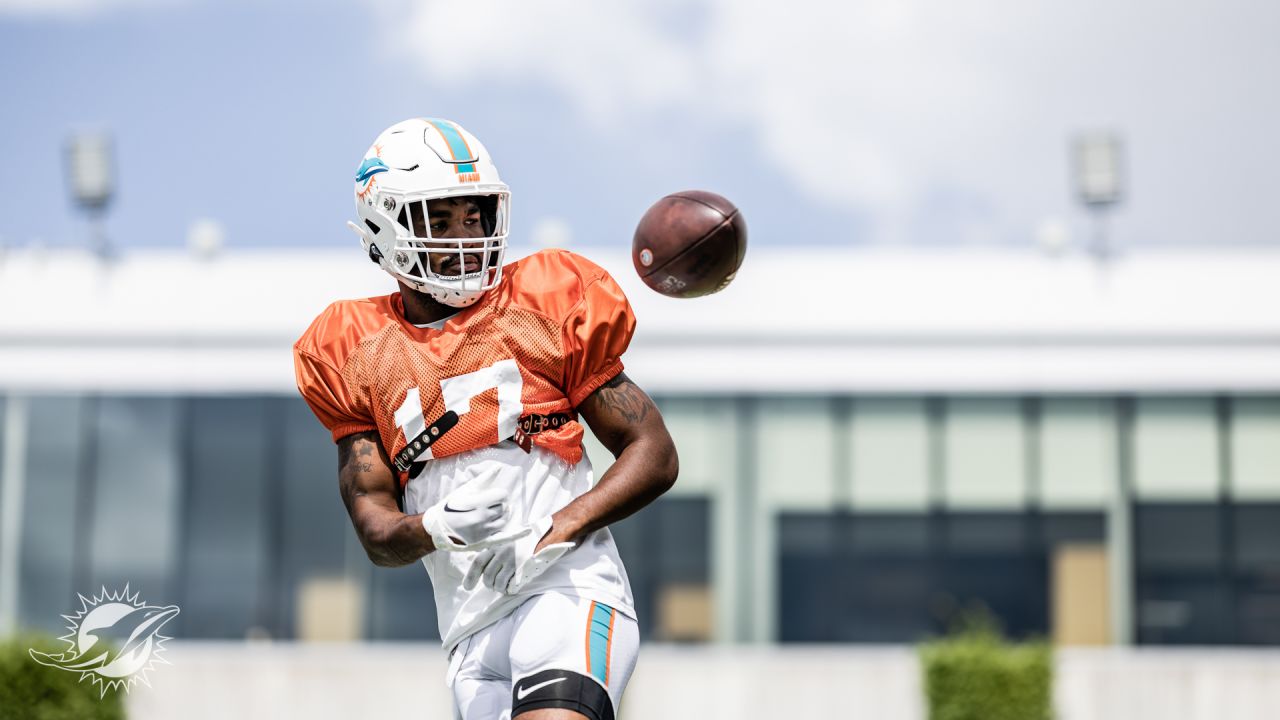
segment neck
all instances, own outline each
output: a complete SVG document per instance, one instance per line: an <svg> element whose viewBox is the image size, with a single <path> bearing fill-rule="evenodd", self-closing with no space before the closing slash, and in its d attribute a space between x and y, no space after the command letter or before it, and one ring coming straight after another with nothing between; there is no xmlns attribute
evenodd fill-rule
<svg viewBox="0 0 1280 720"><path fill-rule="evenodd" d="M440 303L425 293L416 290L400 282L400 292L404 309L405 319L412 324L421 325L442 320L456 313L459 309Z"/></svg>

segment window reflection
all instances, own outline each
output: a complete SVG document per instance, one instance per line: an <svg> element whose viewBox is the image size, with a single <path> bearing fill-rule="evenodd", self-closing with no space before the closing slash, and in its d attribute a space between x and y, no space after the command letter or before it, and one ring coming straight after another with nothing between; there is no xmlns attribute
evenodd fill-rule
<svg viewBox="0 0 1280 720"><path fill-rule="evenodd" d="M85 575L84 567L77 573L77 557L87 551L87 538L78 531L78 519L85 516L89 508L78 496L83 486L81 475L86 469L82 434L87 403L78 397L34 397L28 401L28 428L26 450L27 481L24 492L25 518L22 536L22 579L19 604L24 626L65 633L64 623L57 613L49 613L50 608L71 608L77 591L89 592L88 588L75 588L76 574Z"/></svg>
<svg viewBox="0 0 1280 720"><path fill-rule="evenodd" d="M181 429L178 400L171 398L103 397L98 403L92 427L98 431L91 461L94 484L89 522L90 592L99 587L123 588L126 583L145 597L172 597L176 590L172 575L180 556L178 511L180 484L179 440Z"/></svg>
<svg viewBox="0 0 1280 720"><path fill-rule="evenodd" d="M185 493L183 505L184 557L178 566L179 600L184 611L175 619L178 633L185 637L218 638L244 638L247 629L264 625L261 585L272 580L266 574L269 560L267 501L271 492L269 472L272 433L268 429L268 400L261 398L194 398L185 403Z"/></svg>

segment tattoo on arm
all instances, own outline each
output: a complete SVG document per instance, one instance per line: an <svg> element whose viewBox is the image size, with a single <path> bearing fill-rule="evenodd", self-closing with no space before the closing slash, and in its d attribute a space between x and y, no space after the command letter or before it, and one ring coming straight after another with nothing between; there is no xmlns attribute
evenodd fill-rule
<svg viewBox="0 0 1280 720"><path fill-rule="evenodd" d="M339 442L339 486L341 495L357 533L370 558L378 565L399 566L414 562L430 549L411 520L396 508L397 481L381 448L376 430L344 437Z"/></svg>
<svg viewBox="0 0 1280 720"><path fill-rule="evenodd" d="M638 423L644 420L655 407L650 398L623 373L620 373L600 387L594 395L604 408L617 413L629 423Z"/></svg>
<svg viewBox="0 0 1280 720"><path fill-rule="evenodd" d="M678 459L675 447L659 410L647 394L625 375L620 373L589 396L579 407L580 414L597 438L614 455L615 461L600 478L596 486L556 513L555 527L560 525L567 537L579 539L598 529L632 514L670 488L678 475Z"/></svg>
<svg viewBox="0 0 1280 720"><path fill-rule="evenodd" d="M360 483L360 474L370 472L374 469L370 458L377 452L376 433L372 431L363 433L358 433L341 439L339 443L339 478L341 495L349 511L357 497L368 495Z"/></svg>

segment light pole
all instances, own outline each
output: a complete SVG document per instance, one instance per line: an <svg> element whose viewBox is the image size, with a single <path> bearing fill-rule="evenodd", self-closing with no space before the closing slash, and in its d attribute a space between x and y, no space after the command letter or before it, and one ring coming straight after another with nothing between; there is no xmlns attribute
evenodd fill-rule
<svg viewBox="0 0 1280 720"><path fill-rule="evenodd" d="M1113 256L1115 249L1111 247L1106 226L1106 213L1123 198L1123 150L1122 141L1116 133L1102 131L1079 134L1072 143L1072 166L1076 190L1079 198L1093 218L1093 236L1089 249L1099 262L1105 262Z"/></svg>
<svg viewBox="0 0 1280 720"><path fill-rule="evenodd" d="M1133 563L1133 508L1130 493L1130 450L1132 430L1132 410L1129 401L1115 401L1118 470L1107 507L1107 530L1108 600L1112 643L1129 646L1134 640L1133 620L1134 596ZM1107 264L1115 255L1106 231L1106 213L1122 200L1124 188L1122 142L1115 132L1091 132L1078 135L1073 142L1073 171L1078 197L1093 217L1094 231L1090 249L1100 267L1099 278L1105 280Z"/></svg>
<svg viewBox="0 0 1280 720"><path fill-rule="evenodd" d="M104 132L84 132L71 135L66 148L68 177L71 192L76 205L86 213L90 222L90 249L101 258L108 258L111 253L105 230L105 213L115 191L115 174L113 144L110 135Z"/></svg>

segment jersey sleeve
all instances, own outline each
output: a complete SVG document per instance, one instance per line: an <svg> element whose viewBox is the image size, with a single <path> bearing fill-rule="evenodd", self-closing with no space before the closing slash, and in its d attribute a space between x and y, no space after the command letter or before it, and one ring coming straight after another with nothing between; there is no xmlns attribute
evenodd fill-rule
<svg viewBox="0 0 1280 720"><path fill-rule="evenodd" d="M300 391L310 408L320 421L330 432L335 442L348 435L378 429L368 410L364 409L347 387L340 373L322 359L296 346L294 352L296 380Z"/></svg>
<svg viewBox="0 0 1280 720"><path fill-rule="evenodd" d="M576 407L598 388L623 370L621 357L630 343L635 327L635 317L623 291L607 273L602 272L584 285L581 300L570 313L563 326L566 357L564 390L572 406Z"/></svg>

